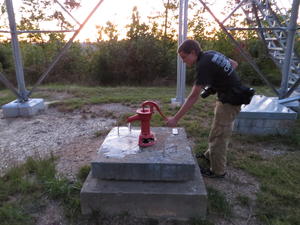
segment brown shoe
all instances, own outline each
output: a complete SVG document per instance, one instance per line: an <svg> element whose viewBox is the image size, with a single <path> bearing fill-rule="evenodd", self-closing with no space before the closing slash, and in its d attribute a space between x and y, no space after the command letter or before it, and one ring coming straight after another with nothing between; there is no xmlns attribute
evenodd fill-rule
<svg viewBox="0 0 300 225"><path fill-rule="evenodd" d="M203 153L196 153L196 158L199 159L203 159L208 163L210 163L209 157L208 159Z"/></svg>

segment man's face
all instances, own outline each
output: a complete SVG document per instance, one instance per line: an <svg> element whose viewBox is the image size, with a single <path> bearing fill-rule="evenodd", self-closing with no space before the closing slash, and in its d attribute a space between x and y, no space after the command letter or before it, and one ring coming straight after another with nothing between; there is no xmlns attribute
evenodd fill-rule
<svg viewBox="0 0 300 225"><path fill-rule="evenodd" d="M197 56L193 50L192 52L188 54L189 53L185 53L181 51L179 54L185 64L186 63L189 67L192 66L197 60Z"/></svg>

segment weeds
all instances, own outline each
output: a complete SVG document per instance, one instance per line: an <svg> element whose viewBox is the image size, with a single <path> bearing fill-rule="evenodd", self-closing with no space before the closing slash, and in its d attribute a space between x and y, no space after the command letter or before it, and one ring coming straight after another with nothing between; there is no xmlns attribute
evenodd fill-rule
<svg viewBox="0 0 300 225"><path fill-rule="evenodd" d="M100 131L96 131L94 134L94 137L97 137L95 138L107 135L109 132L109 130L98 130Z"/></svg>
<svg viewBox="0 0 300 225"><path fill-rule="evenodd" d="M81 167L77 175L77 178L82 182L84 182L88 175L91 169L91 166L90 165L86 165L86 166Z"/></svg>
<svg viewBox="0 0 300 225"><path fill-rule="evenodd" d="M32 215L42 210L44 204L41 202L41 198L45 193L51 199L55 199L61 201L63 204L66 216L72 219L77 217L80 207L79 194L82 184L77 182L73 183L64 178L58 177L55 168L55 163L54 165L55 158L52 157L48 159L35 159L29 158L24 165L10 170L5 176L0 179L0 196L1 200L0 209L0 224L6 225L17 224L34 224L35 219Z"/></svg>
<svg viewBox="0 0 300 225"><path fill-rule="evenodd" d="M228 218L232 215L232 209L230 205L227 201L223 193L211 187L207 187L208 195L208 207L209 213L212 213L217 214L223 217Z"/></svg>
<svg viewBox="0 0 300 225"><path fill-rule="evenodd" d="M12 204L8 203L8 204L1 205L0 210L0 224L3 225L10 225L14 224L31 225L33 220L31 216L25 212L24 211L18 204Z"/></svg>

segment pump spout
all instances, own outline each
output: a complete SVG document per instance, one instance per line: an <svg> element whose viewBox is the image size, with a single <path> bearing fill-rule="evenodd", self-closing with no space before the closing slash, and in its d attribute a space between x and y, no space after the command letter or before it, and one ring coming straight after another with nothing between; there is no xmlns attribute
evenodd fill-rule
<svg viewBox="0 0 300 225"><path fill-rule="evenodd" d="M141 120L141 119L139 114L136 114L127 118L127 123L130 123L137 120Z"/></svg>

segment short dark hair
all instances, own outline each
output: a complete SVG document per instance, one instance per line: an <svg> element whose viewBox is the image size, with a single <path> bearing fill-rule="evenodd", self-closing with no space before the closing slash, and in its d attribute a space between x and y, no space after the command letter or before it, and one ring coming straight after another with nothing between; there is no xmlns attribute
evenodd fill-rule
<svg viewBox="0 0 300 225"><path fill-rule="evenodd" d="M199 42L195 40L188 40L190 39L186 40L178 47L177 53L184 52L184 53L189 54L194 50L196 54L197 55L202 52L202 50Z"/></svg>

